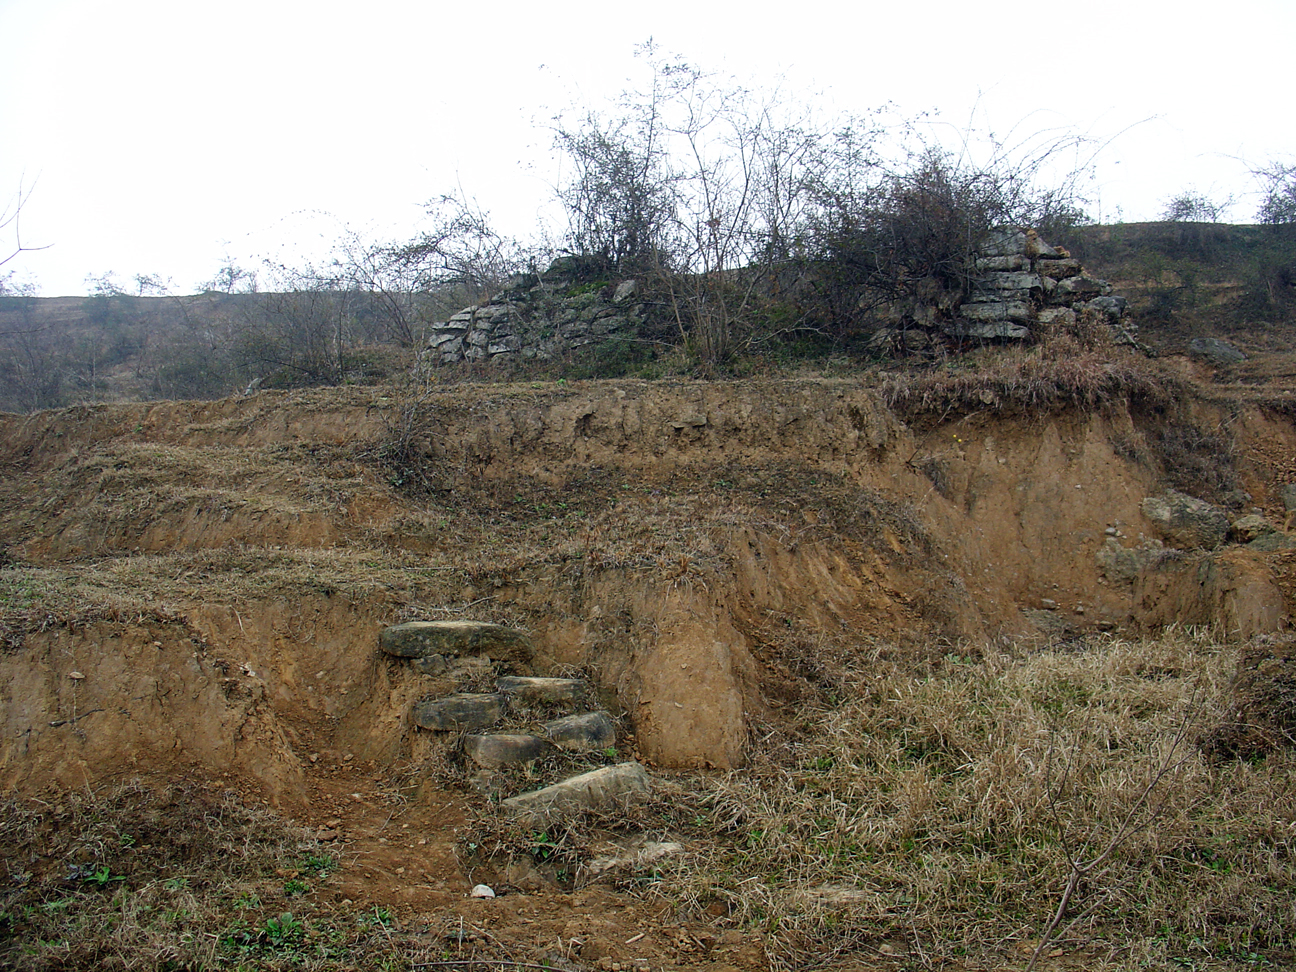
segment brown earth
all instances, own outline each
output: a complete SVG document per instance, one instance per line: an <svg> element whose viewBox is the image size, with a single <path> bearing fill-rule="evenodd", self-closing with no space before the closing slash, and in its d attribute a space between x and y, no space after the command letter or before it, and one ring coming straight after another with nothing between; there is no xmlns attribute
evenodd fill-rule
<svg viewBox="0 0 1296 972"><path fill-rule="evenodd" d="M443 750L408 720L427 678L376 651L381 627L412 618L469 618L525 627L537 643L536 673L587 672L622 723L627 750L661 773L740 766L752 731L798 701L799 668L827 640L925 654L974 653L991 642L1074 639L1099 630L1143 631L1171 623L1211 625L1237 640L1286 627L1296 593L1296 555L1287 549L1178 550L1124 581L1105 576L1097 555L1110 538L1132 550L1156 538L1140 503L1176 479L1170 427L1216 431L1230 449L1189 454L1250 495L1233 512L1258 508L1284 527L1279 487L1296 479L1296 423L1267 388L1250 395L1201 383L1178 415L1116 399L1087 412L1007 409L898 416L867 377L721 383L632 381L451 387L417 399L363 389L270 393L215 402L86 407L0 418L0 544L4 548L1 785L11 795L81 787L116 778L185 779L273 805L332 841L348 865L329 883L336 899L463 923L480 936L583 959L763 968L760 946L701 925L686 928L642 899L598 883L575 887L544 880L486 902L465 897L473 882L508 876L474 868L459 845L474 797L431 771Z"/></svg>

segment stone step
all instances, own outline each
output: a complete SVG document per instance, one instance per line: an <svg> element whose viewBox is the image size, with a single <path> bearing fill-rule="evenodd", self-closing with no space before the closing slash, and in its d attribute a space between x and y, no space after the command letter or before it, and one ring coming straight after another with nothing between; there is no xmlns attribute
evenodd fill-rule
<svg viewBox="0 0 1296 972"><path fill-rule="evenodd" d="M553 751L554 745L547 740L531 734L490 734L486 735L469 735L464 738L464 753L482 768L494 769L506 766L529 763L544 756Z"/></svg>
<svg viewBox="0 0 1296 972"><path fill-rule="evenodd" d="M381 632L379 640L380 648L387 654L401 658L422 659L437 655L450 658L473 654L485 655L495 661L514 661L529 662L534 654L534 648L528 635L523 631L489 623L469 621L413 621L388 627Z"/></svg>
<svg viewBox="0 0 1296 972"><path fill-rule="evenodd" d="M462 693L441 698L419 701L413 708L413 719L416 725L426 729L446 731L475 731L493 725L502 719L507 709L507 697L501 693L478 694Z"/></svg>
<svg viewBox="0 0 1296 972"><path fill-rule="evenodd" d="M529 677L515 676L506 676L498 679L496 684L497 690L524 702L537 702L558 703L583 701L589 694L589 682L581 678Z"/></svg>
<svg viewBox="0 0 1296 972"><path fill-rule="evenodd" d="M544 728L547 739L559 748L577 752L589 752L605 750L616 743L616 726L608 712L600 710L571 715L548 722Z"/></svg>
<svg viewBox="0 0 1296 972"><path fill-rule="evenodd" d="M650 791L650 779L645 769L634 761L603 768L579 775L549 786L504 800L501 805L535 822L552 819L566 813L588 809L607 809L635 802L645 797Z"/></svg>

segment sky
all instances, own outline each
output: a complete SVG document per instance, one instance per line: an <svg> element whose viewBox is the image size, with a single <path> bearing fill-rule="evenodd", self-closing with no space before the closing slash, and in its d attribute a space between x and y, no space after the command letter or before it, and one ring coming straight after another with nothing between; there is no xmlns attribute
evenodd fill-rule
<svg viewBox="0 0 1296 972"><path fill-rule="evenodd" d="M266 258L294 264L317 258L346 230L374 240L414 237L427 200L454 191L476 200L505 232L525 238L554 221L553 188L559 172L546 123L561 109L600 104L643 76L634 49L645 41L757 87L776 86L826 113L867 111L889 103L905 118L928 112L934 132L1073 132L1099 144L1088 212L1102 222L1156 220L1171 196L1190 188L1218 201L1234 198L1226 219L1251 222L1258 204L1251 169L1272 161L1296 161L1296 124L1290 110L1289 48L1296 35L1296 0L1179 1L1132 0L1014 5L932 0L919 4L865 0L771 4L660 0L647 4L352 0L0 0L0 205L26 191L19 227L25 250L0 268L45 296L86 294L92 280L110 272L124 285L141 273L169 280L176 293L193 292L229 261L253 268ZM0 261L17 249L13 223L0 232Z"/></svg>

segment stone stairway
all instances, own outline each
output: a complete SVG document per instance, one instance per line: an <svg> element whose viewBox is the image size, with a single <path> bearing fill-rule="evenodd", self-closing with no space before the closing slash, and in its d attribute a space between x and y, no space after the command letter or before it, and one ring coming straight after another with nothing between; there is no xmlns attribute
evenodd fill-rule
<svg viewBox="0 0 1296 972"><path fill-rule="evenodd" d="M556 753L601 754L615 748L617 729L611 714L597 705L597 696L586 679L499 674L501 668L529 671L535 650L525 632L493 624L468 621L414 621L385 628L380 635L380 649L390 656L405 659L414 670L429 677L430 688L456 687L452 692L436 691L414 704L410 717L416 726L458 742L466 759L484 773L528 766ZM503 800L503 806L535 821L585 809L606 808L638 799L649 791L649 776L640 764L632 760L579 774ZM494 691L458 691L463 684L478 685L493 678Z"/></svg>

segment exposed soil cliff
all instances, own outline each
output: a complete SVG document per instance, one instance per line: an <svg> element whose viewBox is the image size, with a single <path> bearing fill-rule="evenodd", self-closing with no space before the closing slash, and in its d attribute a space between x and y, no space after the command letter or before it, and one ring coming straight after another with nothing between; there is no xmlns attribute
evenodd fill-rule
<svg viewBox="0 0 1296 972"><path fill-rule="evenodd" d="M1283 542L1181 550L1161 541L1143 501L1165 488L1165 419L1116 400L1089 413L972 414L905 424L860 380L461 386L409 402L358 391L271 393L217 402L83 408L3 419L4 475L0 537L8 554L2 776L6 788L66 783L175 763L251 778L290 803L305 796L312 752L345 751L382 764L416 767L427 751L407 719L420 679L377 655L380 627L414 617L468 617L509 623L532 631L543 669L590 672L648 760L664 766L738 766L751 728L796 700L796 671L824 641L899 645L929 653L970 652L996 639L1051 639L1180 623L1215 625L1236 638L1283 627L1291 610L1291 554ZM1234 455L1215 457L1248 495L1234 515L1261 507L1282 527L1279 487L1291 478L1296 435L1289 418L1260 408L1197 403L1201 427L1230 426Z"/></svg>

